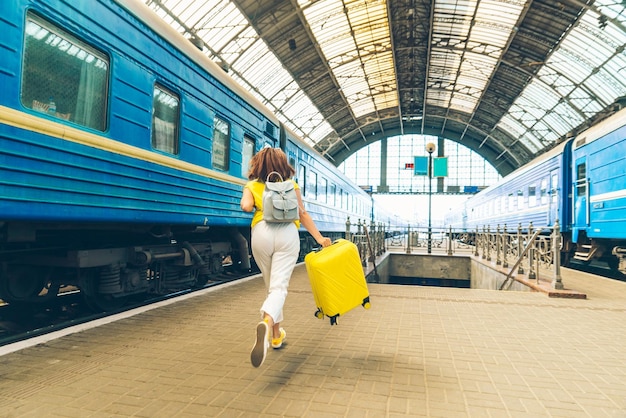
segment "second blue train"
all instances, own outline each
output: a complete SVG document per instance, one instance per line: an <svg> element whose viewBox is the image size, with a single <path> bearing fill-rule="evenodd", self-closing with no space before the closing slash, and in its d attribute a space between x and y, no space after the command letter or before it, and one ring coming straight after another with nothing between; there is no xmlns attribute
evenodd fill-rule
<svg viewBox="0 0 626 418"><path fill-rule="evenodd" d="M517 229L520 224L524 231L532 224L534 228L553 227L558 220L563 239L562 259L565 264L572 262L587 264L599 261L616 272L626 273L626 110L616 103L614 112L585 131L565 141L504 178L498 183L482 191L448 214L446 224L455 230L471 234L478 228L489 227L493 232L498 226Z"/></svg>

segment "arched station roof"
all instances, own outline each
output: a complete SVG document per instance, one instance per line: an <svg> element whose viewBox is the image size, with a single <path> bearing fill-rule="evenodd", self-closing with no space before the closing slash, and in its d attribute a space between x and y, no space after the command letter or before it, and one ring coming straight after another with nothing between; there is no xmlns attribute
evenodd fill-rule
<svg viewBox="0 0 626 418"><path fill-rule="evenodd" d="M441 136L462 143L480 154L504 176L583 128L624 102L626 94L626 0L186 0L142 0L269 107L277 116L336 166L359 149L383 138L401 134L424 134Z"/></svg>

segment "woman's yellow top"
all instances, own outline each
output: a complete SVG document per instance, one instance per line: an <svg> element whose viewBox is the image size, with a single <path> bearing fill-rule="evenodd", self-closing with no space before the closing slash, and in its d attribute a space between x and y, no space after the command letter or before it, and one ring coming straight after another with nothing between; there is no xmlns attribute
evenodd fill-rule
<svg viewBox="0 0 626 418"><path fill-rule="evenodd" d="M263 219L263 193L265 189L265 183L258 180L251 180L246 184L244 188L248 188L252 193L254 200L255 211L252 218L251 227L253 227ZM291 180L295 186L296 191L300 189L297 183L292 178ZM300 223L298 220L293 222L295 223L297 228L300 228Z"/></svg>

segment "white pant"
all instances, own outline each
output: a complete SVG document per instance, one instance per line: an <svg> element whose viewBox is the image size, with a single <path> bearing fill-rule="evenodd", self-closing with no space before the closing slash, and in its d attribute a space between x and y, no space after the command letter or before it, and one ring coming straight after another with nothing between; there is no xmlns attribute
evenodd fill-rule
<svg viewBox="0 0 626 418"><path fill-rule="evenodd" d="M299 254L300 248L299 231L294 223L269 223L262 221L254 226L251 232L251 247L253 256L263 276L268 293L266 298L261 308L261 314L266 313L272 317L274 324L283 321L283 308L288 291L289 282Z"/></svg>

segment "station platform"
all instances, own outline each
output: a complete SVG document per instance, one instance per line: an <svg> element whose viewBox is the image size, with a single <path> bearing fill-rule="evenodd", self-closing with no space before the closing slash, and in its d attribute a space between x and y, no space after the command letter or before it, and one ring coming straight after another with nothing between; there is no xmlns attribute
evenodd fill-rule
<svg viewBox="0 0 626 418"><path fill-rule="evenodd" d="M257 276L164 302L150 310L138 310L43 338L35 346L0 346L0 417L13 417L473 417L626 417L626 283L562 269L564 283L587 294L587 299L551 298L542 293L370 284L371 310L358 307L339 319L335 326L314 316L315 306L304 264L295 268L285 308L286 344L281 350L271 350L261 368L252 368L249 358L264 292L263 279Z"/></svg>

